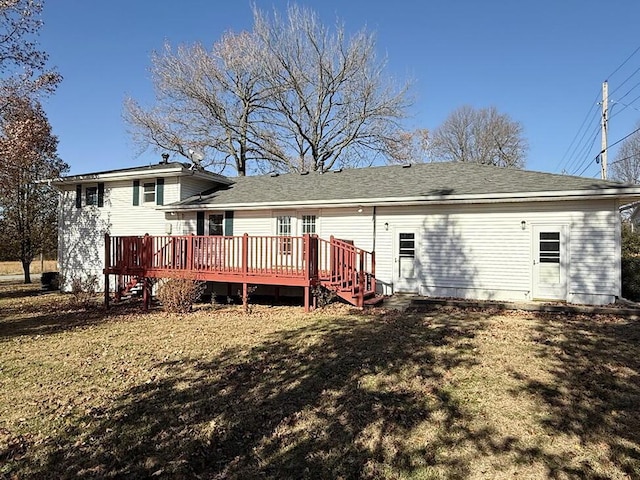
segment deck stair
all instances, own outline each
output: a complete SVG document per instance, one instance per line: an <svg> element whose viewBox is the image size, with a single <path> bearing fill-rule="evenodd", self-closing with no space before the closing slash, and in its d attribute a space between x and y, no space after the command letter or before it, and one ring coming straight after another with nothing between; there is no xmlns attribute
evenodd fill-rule
<svg viewBox="0 0 640 480"><path fill-rule="evenodd" d="M328 259L329 265L322 265L319 271L319 284L334 292L345 301L357 307L374 306L379 305L384 298L376 293L375 266L375 254L354 246L353 242L337 239L332 236L329 241L319 239L320 259ZM327 249L329 253L322 255Z"/></svg>
<svg viewBox="0 0 640 480"><path fill-rule="evenodd" d="M134 296L141 296L143 289L143 284L142 279L137 276L133 275L121 275L118 281L116 289L116 299L120 300L124 298L128 298Z"/></svg>

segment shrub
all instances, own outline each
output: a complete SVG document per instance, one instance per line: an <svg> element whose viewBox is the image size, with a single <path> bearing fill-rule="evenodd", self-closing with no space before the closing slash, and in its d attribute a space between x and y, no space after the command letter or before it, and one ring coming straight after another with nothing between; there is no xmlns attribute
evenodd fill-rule
<svg viewBox="0 0 640 480"><path fill-rule="evenodd" d="M88 307L94 304L95 297L98 290L98 284L99 284L97 275L88 275L85 277L72 277L70 281L71 289L71 293L73 296L73 303L83 307Z"/></svg>
<svg viewBox="0 0 640 480"><path fill-rule="evenodd" d="M630 225L623 223L622 236L622 257L621 261L622 273L622 294L623 298L634 301L640 301L640 235L632 230Z"/></svg>
<svg viewBox="0 0 640 480"><path fill-rule="evenodd" d="M193 305L201 296L204 292L205 288L205 283L200 281L196 281L188 279L170 279L159 287L157 297L161 303L165 311L172 313L187 313L191 311Z"/></svg>
<svg viewBox="0 0 640 480"><path fill-rule="evenodd" d="M640 301L640 257L636 256L629 256L627 255L622 257L622 294L623 298L633 301Z"/></svg>

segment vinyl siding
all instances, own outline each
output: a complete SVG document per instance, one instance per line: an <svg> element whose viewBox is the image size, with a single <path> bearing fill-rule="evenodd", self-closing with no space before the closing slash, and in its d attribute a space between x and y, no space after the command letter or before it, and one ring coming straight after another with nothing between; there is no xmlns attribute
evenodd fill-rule
<svg viewBox="0 0 640 480"><path fill-rule="evenodd" d="M90 184L82 185L82 208L75 208L76 193L75 186L71 186L61 192L59 242L59 261L63 289L69 290L71 279L97 275L101 287L103 285L102 270L104 266L104 235L107 231L112 235L165 235L171 216L155 209L156 205L142 203L138 206L133 206L133 180L106 182L104 192L104 206L99 208L94 206L86 207L85 202L85 190ZM179 185L177 177L167 177L164 186L164 204L179 200Z"/></svg>
<svg viewBox="0 0 640 480"><path fill-rule="evenodd" d="M360 213L356 207L313 209L238 210L234 212L234 235L276 235L276 216L289 215L295 218L291 234L301 235L303 214L316 214L316 233L325 240L332 236L353 241L356 246L376 253L376 275L381 293L389 294L397 291L398 254L393 240L402 231L416 231L417 267L415 281L411 286L416 292L426 295L507 300L527 300L533 298L533 229L535 225L564 225L567 233L567 302L607 304L620 294L620 223L615 200L594 200L589 201L501 203L477 205L446 205L391 207L363 208ZM171 214L156 210L154 205L132 206L132 181L105 182L104 208L86 207L83 188L82 209L75 208L75 185L62 192L60 220L60 267L64 280L80 275L96 274L101 281L104 232L108 231L114 235L165 235L170 225L172 235L196 233L196 212ZM190 177L165 178L164 196L166 205L207 188L205 184ZM209 213L223 213L219 211L206 211L205 222ZM526 221L523 231L521 221Z"/></svg>
<svg viewBox="0 0 640 480"><path fill-rule="evenodd" d="M489 298L507 300L527 300L532 298L533 252L534 240L531 233L534 225L567 225L568 289L567 302L608 303L620 294L620 228L615 202L607 200L586 202L525 203L521 204L441 206L428 208L422 207L379 207L377 218L376 258L377 276L386 293L392 293L397 254L394 250L394 237L401 231L414 229L418 232L419 268L419 280L418 291L423 294L472 298ZM389 230L379 228L389 222ZM521 225L523 219L526 223L524 231Z"/></svg>
<svg viewBox="0 0 640 480"><path fill-rule="evenodd" d="M196 195L205 191L212 188L212 183L209 181L188 176L180 177L180 200L183 200L191 196Z"/></svg>

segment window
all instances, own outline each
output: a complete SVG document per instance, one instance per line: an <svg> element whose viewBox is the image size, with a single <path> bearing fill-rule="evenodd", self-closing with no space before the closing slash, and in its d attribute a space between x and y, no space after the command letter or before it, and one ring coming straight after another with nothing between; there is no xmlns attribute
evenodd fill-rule
<svg viewBox="0 0 640 480"><path fill-rule="evenodd" d="M155 182L150 182L152 183L144 183L143 186L143 202L146 203L155 203Z"/></svg>
<svg viewBox="0 0 640 480"><path fill-rule="evenodd" d="M399 233L399 257L406 257L415 258L415 233Z"/></svg>
<svg viewBox="0 0 640 480"><path fill-rule="evenodd" d="M540 263L560 263L560 232L540 232L540 243L539 248L540 252Z"/></svg>
<svg viewBox="0 0 640 480"><path fill-rule="evenodd" d="M96 187L87 187L85 193L85 202L86 206L97 206L98 204L98 188Z"/></svg>
<svg viewBox="0 0 640 480"><path fill-rule="evenodd" d="M221 214L210 214L209 217L209 235L216 235L223 236L223 228L224 216Z"/></svg>
<svg viewBox="0 0 640 480"><path fill-rule="evenodd" d="M277 216L277 236L292 236L292 227L291 216ZM292 239L288 238L280 239L280 252L283 254L291 254L292 250Z"/></svg>
<svg viewBox="0 0 640 480"><path fill-rule="evenodd" d="M316 234L316 215L302 215L302 234Z"/></svg>

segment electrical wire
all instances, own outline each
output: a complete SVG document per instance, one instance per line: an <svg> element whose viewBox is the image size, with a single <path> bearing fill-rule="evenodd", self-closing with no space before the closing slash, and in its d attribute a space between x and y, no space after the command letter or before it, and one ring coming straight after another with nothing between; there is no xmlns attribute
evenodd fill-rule
<svg viewBox="0 0 640 480"><path fill-rule="evenodd" d="M629 156L619 159L614 160L613 162L609 162L608 165L609 166L631 159L635 157L640 156L640 151Z"/></svg>
<svg viewBox="0 0 640 480"><path fill-rule="evenodd" d="M610 74L605 78L609 78L611 77L621 69L639 50L640 52L640 46L638 46L619 66Z"/></svg>
<svg viewBox="0 0 640 480"><path fill-rule="evenodd" d="M567 157L580 133L587 122L591 114L592 117L594 108L597 108L600 92L598 91L592 104L592 105L585 116L579 128L573 138L564 154L561 159L558 170L562 171L566 167L568 167L568 165L571 160L572 156ZM586 134L588 127L584 132L579 142L580 143Z"/></svg>
<svg viewBox="0 0 640 480"><path fill-rule="evenodd" d="M613 143L608 145L606 149L607 150L625 140L631 136L638 132L640 132L640 127ZM600 153L604 153L604 149L603 151Z"/></svg>
<svg viewBox="0 0 640 480"><path fill-rule="evenodd" d="M592 130L587 140L579 150L576 150L575 158L567 168L567 171L576 173L575 172L583 166L584 158L589 157L589 153L593 148L598 137L600 126L598 123ZM588 139L592 139L589 143Z"/></svg>
<svg viewBox="0 0 640 480"><path fill-rule="evenodd" d="M639 67L621 83L613 90L610 93L609 91L609 95L612 95L617 91L628 81L640 71L640 67Z"/></svg>

